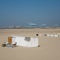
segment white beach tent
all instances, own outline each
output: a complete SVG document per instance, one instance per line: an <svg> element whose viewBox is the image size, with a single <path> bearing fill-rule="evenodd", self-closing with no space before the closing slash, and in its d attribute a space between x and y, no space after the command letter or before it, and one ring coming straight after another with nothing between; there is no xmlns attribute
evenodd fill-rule
<svg viewBox="0 0 60 60"><path fill-rule="evenodd" d="M16 43L17 46L21 46L28 47L37 47L38 45L38 38L30 37L17 36L12 36L12 44Z"/></svg>

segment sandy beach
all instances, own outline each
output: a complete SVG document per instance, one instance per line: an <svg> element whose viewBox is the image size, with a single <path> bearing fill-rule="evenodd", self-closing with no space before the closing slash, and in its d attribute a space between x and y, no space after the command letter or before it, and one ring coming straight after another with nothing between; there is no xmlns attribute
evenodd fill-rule
<svg viewBox="0 0 60 60"><path fill-rule="evenodd" d="M49 28L51 29L44 29L36 28L34 29L0 29L0 60L60 60L60 35L57 37L52 37L44 36L44 34L60 34L60 29L58 28L59 29L55 29ZM26 36L33 37L37 37L39 39L39 43L40 47L39 48L37 47L33 48L21 47L9 48L5 47L1 47L1 45L3 42L7 42L8 41L8 37L13 35L20 36ZM36 36L36 34L39 34L39 36Z"/></svg>

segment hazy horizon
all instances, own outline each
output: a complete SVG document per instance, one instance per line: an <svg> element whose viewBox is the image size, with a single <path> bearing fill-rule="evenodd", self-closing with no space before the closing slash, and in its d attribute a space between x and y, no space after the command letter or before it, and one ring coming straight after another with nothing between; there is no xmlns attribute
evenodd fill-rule
<svg viewBox="0 0 60 60"><path fill-rule="evenodd" d="M60 26L60 0L0 0L0 26L28 26L33 25L42 26L46 25L44 26Z"/></svg>

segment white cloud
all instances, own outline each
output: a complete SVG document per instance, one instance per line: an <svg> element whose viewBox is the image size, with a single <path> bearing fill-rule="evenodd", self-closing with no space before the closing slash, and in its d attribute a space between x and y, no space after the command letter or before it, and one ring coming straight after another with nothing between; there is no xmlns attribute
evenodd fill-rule
<svg viewBox="0 0 60 60"><path fill-rule="evenodd" d="M29 22L31 23L27 23L30 25L38 25L35 23Z"/></svg>

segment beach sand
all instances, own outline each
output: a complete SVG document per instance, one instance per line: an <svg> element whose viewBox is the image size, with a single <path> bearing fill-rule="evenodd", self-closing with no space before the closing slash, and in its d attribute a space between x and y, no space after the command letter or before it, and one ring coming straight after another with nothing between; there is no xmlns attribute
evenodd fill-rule
<svg viewBox="0 0 60 60"><path fill-rule="evenodd" d="M34 29L0 29L0 60L60 60L60 36L56 37L52 37L44 36L44 34L60 34L60 29L55 29L49 28L51 29L44 29L36 28ZM23 47L17 47L13 48L1 47L1 45L3 42L7 42L8 41L8 37L12 35L19 36L24 36L37 37L39 39L39 43L40 47L31 48ZM36 36L36 34L39 34L39 36Z"/></svg>

